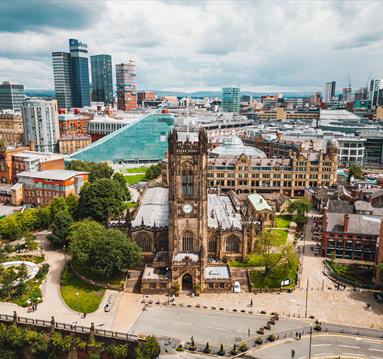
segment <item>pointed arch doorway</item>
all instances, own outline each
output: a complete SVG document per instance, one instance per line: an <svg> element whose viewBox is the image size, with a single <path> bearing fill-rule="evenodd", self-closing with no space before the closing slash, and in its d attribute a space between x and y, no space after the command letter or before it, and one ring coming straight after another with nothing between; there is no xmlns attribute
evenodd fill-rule
<svg viewBox="0 0 383 359"><path fill-rule="evenodd" d="M185 291L192 291L193 289L193 279L191 275L187 273L183 275L182 280L182 290Z"/></svg>

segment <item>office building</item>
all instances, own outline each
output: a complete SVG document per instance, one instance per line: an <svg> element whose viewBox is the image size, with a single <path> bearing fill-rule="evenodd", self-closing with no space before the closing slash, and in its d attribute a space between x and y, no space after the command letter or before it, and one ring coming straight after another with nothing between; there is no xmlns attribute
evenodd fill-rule
<svg viewBox="0 0 383 359"><path fill-rule="evenodd" d="M379 106L383 104L383 79L373 79L370 81L369 96L370 104L372 109L374 109Z"/></svg>
<svg viewBox="0 0 383 359"><path fill-rule="evenodd" d="M136 66L134 60L129 60L128 63L122 63L116 65L116 73L117 107L119 110L128 111L135 110L137 107L137 99L136 84L135 80L136 76Z"/></svg>
<svg viewBox="0 0 383 359"><path fill-rule="evenodd" d="M69 53L65 52L53 52L52 55L53 70L55 90L58 107L61 108L70 109L72 106L72 85L71 62L71 58Z"/></svg>
<svg viewBox="0 0 383 359"><path fill-rule="evenodd" d="M240 109L240 88L238 87L224 87L226 88L222 88L222 111L225 112L234 112L238 113Z"/></svg>
<svg viewBox="0 0 383 359"><path fill-rule="evenodd" d="M91 62L92 86L92 101L99 102L104 102L104 104L113 104L113 92L112 59L110 55L101 54L101 55L90 56Z"/></svg>
<svg viewBox="0 0 383 359"><path fill-rule="evenodd" d="M153 91L140 91L137 96L138 100L138 104L143 107L145 107L145 102L150 102L156 100L157 97L155 92Z"/></svg>
<svg viewBox="0 0 383 359"><path fill-rule="evenodd" d="M16 84L8 81L4 81L0 86L0 110L12 110L16 112L21 112L23 102L25 99L24 86L20 84Z"/></svg>
<svg viewBox="0 0 383 359"><path fill-rule="evenodd" d="M34 142L36 150L42 152L55 152L57 149L57 143L60 136L59 129L58 117L57 100L51 100L51 101L36 99L25 100L23 104L24 138L24 143Z"/></svg>
<svg viewBox="0 0 383 359"><path fill-rule="evenodd" d="M4 111L0 111L0 139L5 146L12 145L17 145L22 143L23 139L23 121L21 115L17 113L16 114L11 111L10 112Z"/></svg>
<svg viewBox="0 0 383 359"><path fill-rule="evenodd" d="M76 39L69 39L70 55L71 62L72 84L72 106L81 108L90 105L90 94L89 75L88 58L88 54L87 45L84 43L82 43Z"/></svg>
<svg viewBox="0 0 383 359"><path fill-rule="evenodd" d="M323 100L323 103L329 103L335 95L336 86L336 82L334 81L330 82L326 82L325 84Z"/></svg>
<svg viewBox="0 0 383 359"><path fill-rule="evenodd" d="M23 199L23 203L30 204L37 206L43 206L47 205L56 197L67 197L72 194L77 195L79 194L81 188L88 179L88 172L83 172L64 170L47 170L43 171L29 171L18 173L18 184L22 185L24 194Z"/></svg>

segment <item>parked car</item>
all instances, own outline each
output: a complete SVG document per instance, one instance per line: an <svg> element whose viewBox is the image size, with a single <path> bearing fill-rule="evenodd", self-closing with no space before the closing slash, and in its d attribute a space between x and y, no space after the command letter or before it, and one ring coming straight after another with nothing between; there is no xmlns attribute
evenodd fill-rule
<svg viewBox="0 0 383 359"><path fill-rule="evenodd" d="M374 295L375 300L379 303L383 303L383 292L375 292Z"/></svg>
<svg viewBox="0 0 383 359"><path fill-rule="evenodd" d="M233 285L233 292L236 293L240 293L241 291L241 287L239 281L235 281Z"/></svg>
<svg viewBox="0 0 383 359"><path fill-rule="evenodd" d="M109 312L111 309L115 299L115 295L113 294L111 295L110 295L107 302L104 307L104 311L107 312Z"/></svg>

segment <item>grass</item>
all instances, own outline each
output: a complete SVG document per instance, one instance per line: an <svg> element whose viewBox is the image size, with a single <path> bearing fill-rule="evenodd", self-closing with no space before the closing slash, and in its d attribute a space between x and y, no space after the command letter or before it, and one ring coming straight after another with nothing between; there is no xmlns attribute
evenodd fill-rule
<svg viewBox="0 0 383 359"><path fill-rule="evenodd" d="M278 228L289 228L291 220L291 215L281 215L276 217L275 218L275 227Z"/></svg>
<svg viewBox="0 0 383 359"><path fill-rule="evenodd" d="M243 268L250 267L262 267L264 264L261 255L254 253L248 255L244 261L231 261L229 262L229 266L234 267L245 267ZM280 254L275 253L275 256L277 256Z"/></svg>
<svg viewBox="0 0 383 359"><path fill-rule="evenodd" d="M361 268L352 266L348 266L336 263L331 263L331 261L327 261L327 262L336 274L348 280L355 282L367 284L371 285L373 277L373 270L371 269Z"/></svg>
<svg viewBox="0 0 383 359"><path fill-rule="evenodd" d="M61 283L60 287L61 295L66 304L73 310L82 313L90 313L96 311L100 304L102 299L105 292L105 289L92 285L82 280L77 277L67 268L65 268L61 279Z"/></svg>
<svg viewBox="0 0 383 359"><path fill-rule="evenodd" d="M250 272L250 278L253 288L281 288L281 282L287 279L290 279L290 285L282 288L289 288L294 286L296 282L296 278L297 268L288 268L285 266L281 265L273 269L266 277L263 270L254 270Z"/></svg>
<svg viewBox="0 0 383 359"><path fill-rule="evenodd" d="M144 173L142 174L130 175L126 175L125 178L127 181L127 182L129 185L136 184L142 181L146 181L146 174Z"/></svg>
<svg viewBox="0 0 383 359"><path fill-rule="evenodd" d="M148 168L149 167L138 167L134 168L130 168L124 169L121 171L124 173L146 173Z"/></svg>
<svg viewBox="0 0 383 359"><path fill-rule="evenodd" d="M284 246L286 243L288 235L288 230L281 230L276 229L272 230L273 235L274 233L275 239L275 245L278 246Z"/></svg>

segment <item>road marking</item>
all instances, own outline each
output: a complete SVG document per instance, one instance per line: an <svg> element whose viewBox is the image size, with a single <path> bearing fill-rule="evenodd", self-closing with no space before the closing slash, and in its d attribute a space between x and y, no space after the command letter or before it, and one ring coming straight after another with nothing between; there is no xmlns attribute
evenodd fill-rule
<svg viewBox="0 0 383 359"><path fill-rule="evenodd" d="M353 358L365 358L365 356L353 353L348 353L346 352L341 354L344 355L351 356Z"/></svg>
<svg viewBox="0 0 383 359"><path fill-rule="evenodd" d="M340 347L349 348L357 349L361 349L360 348L359 346L345 345L340 344L341 345L337 345Z"/></svg>
<svg viewBox="0 0 383 359"><path fill-rule="evenodd" d="M318 355L315 356L320 357L325 357L329 355L334 355L334 353L322 353Z"/></svg>
<svg viewBox="0 0 383 359"><path fill-rule="evenodd" d="M371 348L367 350L372 351L383 352L383 350L381 349L379 349Z"/></svg>
<svg viewBox="0 0 383 359"><path fill-rule="evenodd" d="M378 357L372 356L371 359L383 359L382 357Z"/></svg>
<svg viewBox="0 0 383 359"><path fill-rule="evenodd" d="M312 344L312 347L317 347L328 346L332 346L332 344Z"/></svg>
<svg viewBox="0 0 383 359"><path fill-rule="evenodd" d="M305 359L306 357L307 356L302 356L297 359Z"/></svg>

